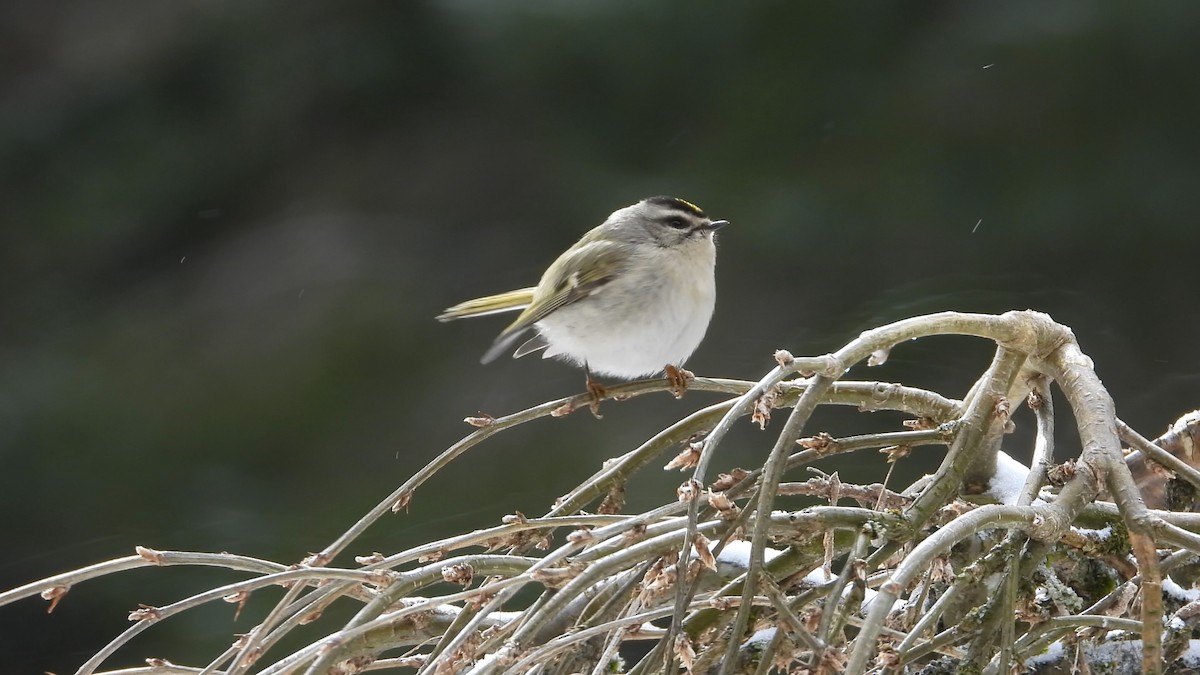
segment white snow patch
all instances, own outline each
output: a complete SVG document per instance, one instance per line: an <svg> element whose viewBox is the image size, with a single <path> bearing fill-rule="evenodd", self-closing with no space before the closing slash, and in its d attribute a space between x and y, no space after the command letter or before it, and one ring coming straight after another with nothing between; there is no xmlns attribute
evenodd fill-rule
<svg viewBox="0 0 1200 675"><path fill-rule="evenodd" d="M1084 647L1089 660L1099 663L1113 663L1122 655L1137 657L1142 651L1142 640L1119 640L1096 644L1091 642ZM1023 664L1028 668L1033 669L1063 662L1066 657L1061 641L1056 641L1042 654L1027 659ZM1200 663L1200 640L1193 640L1188 641L1188 647L1173 665L1187 669L1195 669Z"/></svg>
<svg viewBox="0 0 1200 675"><path fill-rule="evenodd" d="M865 616L870 609L872 603L877 597L879 593L873 589L867 588L860 608L859 614ZM897 598L888 612L894 612L904 608L906 605L906 600L902 598Z"/></svg>
<svg viewBox="0 0 1200 675"><path fill-rule="evenodd" d="M1176 662L1179 663L1189 664L1194 668L1200 661L1200 640L1189 640L1188 647Z"/></svg>
<svg viewBox="0 0 1200 675"><path fill-rule="evenodd" d="M818 587L831 583L836 577L836 575L826 576L826 572L823 567L818 567L807 574L804 578L804 582L805 586ZM878 593L875 589L865 588L862 602L860 610L860 614L864 615L869 606L870 602L875 598ZM843 590L841 596L845 600L853 590L852 584L847 584ZM893 609L904 605L903 599L897 599L893 605Z"/></svg>
<svg viewBox="0 0 1200 675"><path fill-rule="evenodd" d="M835 576L831 574L827 574L825 569L822 567L818 567L807 574L804 578L805 582L814 586L820 586L832 580Z"/></svg>
<svg viewBox="0 0 1200 675"><path fill-rule="evenodd" d="M753 645L757 646L761 649L765 648L774 637L777 629L773 627L757 630L746 642L747 645Z"/></svg>
<svg viewBox="0 0 1200 675"><path fill-rule="evenodd" d="M723 577L735 577L750 568L750 542L731 542L726 544L724 549L716 556L716 572ZM769 562L776 556L784 552L777 549L767 548L762 550L762 562ZM691 549L691 558L697 558L696 549Z"/></svg>
<svg viewBox="0 0 1200 675"><path fill-rule="evenodd" d="M718 563L731 565L744 570L750 568L751 542L743 540L739 541L729 541L716 557ZM763 561L768 562L782 553L782 551L766 547L763 554Z"/></svg>
<svg viewBox="0 0 1200 675"><path fill-rule="evenodd" d="M1094 529L1074 527L1071 529L1082 535L1094 538L1098 540L1108 540L1113 534L1112 526L1108 525L1101 529Z"/></svg>
<svg viewBox="0 0 1200 675"><path fill-rule="evenodd" d="M861 611L864 615L867 608L871 602L878 594L876 590L869 588L865 588ZM902 599L898 598L893 604L893 610L903 607L906 602Z"/></svg>
<svg viewBox="0 0 1200 675"><path fill-rule="evenodd" d="M1030 469L1001 450L997 454L996 471L990 481L986 493L1006 505L1014 505L1018 498L1024 485Z"/></svg>
<svg viewBox="0 0 1200 675"><path fill-rule="evenodd" d="M1162 591L1174 598L1186 602L1191 602L1200 599L1200 590L1194 589L1185 589L1169 577L1164 576L1162 583Z"/></svg>
<svg viewBox="0 0 1200 675"><path fill-rule="evenodd" d="M1056 641L1050 645L1046 651L1041 654L1032 657L1025 660L1024 665L1028 668L1033 669L1061 661L1064 657L1064 648L1061 641Z"/></svg>

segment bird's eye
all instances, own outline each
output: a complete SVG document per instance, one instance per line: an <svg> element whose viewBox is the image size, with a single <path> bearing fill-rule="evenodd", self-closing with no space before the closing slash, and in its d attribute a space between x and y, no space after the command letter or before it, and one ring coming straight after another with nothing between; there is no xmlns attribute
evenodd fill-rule
<svg viewBox="0 0 1200 675"><path fill-rule="evenodd" d="M667 220L667 224L671 227L675 229L685 229L689 226L685 221L679 218L672 218Z"/></svg>

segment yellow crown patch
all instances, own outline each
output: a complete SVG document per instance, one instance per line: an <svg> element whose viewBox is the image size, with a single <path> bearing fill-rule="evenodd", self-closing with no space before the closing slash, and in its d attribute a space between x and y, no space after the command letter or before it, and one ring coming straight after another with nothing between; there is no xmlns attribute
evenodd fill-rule
<svg viewBox="0 0 1200 675"><path fill-rule="evenodd" d="M670 207L674 207L689 212L698 217L705 217L703 210L693 203L676 197L661 196L648 198L646 201Z"/></svg>

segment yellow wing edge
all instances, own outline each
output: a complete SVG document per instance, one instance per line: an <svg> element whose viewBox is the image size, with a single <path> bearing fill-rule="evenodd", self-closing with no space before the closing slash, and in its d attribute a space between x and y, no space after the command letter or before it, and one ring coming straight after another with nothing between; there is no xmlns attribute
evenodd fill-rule
<svg viewBox="0 0 1200 675"><path fill-rule="evenodd" d="M478 317L507 312L525 310L532 302L535 287L531 287L465 301L448 308L435 318L443 322L464 318Z"/></svg>

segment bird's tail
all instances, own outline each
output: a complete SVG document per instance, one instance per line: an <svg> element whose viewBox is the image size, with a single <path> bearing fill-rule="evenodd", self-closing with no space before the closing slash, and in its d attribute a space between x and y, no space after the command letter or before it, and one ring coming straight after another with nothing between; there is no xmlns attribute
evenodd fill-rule
<svg viewBox="0 0 1200 675"><path fill-rule="evenodd" d="M490 296L469 300L448 308L435 318L443 322L464 318L483 316L507 312L524 310L531 304L535 288L531 287Z"/></svg>

